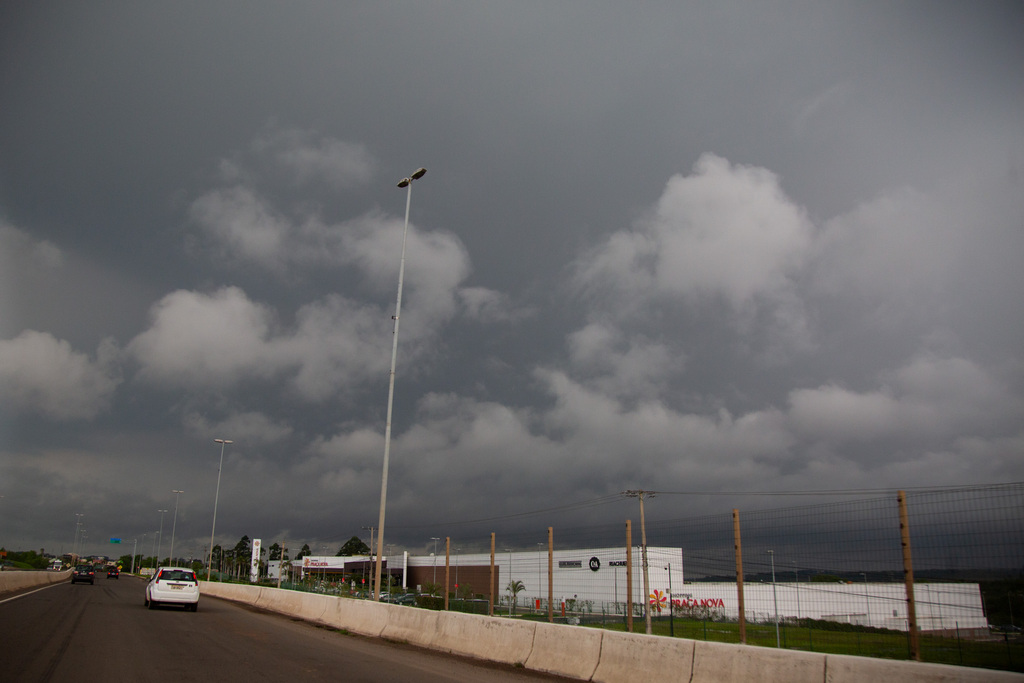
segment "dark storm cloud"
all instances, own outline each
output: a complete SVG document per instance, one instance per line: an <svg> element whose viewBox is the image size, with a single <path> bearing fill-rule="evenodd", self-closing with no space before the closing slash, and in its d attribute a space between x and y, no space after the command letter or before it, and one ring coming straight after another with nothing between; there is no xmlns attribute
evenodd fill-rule
<svg viewBox="0 0 1024 683"><path fill-rule="evenodd" d="M228 438L217 528L223 542L247 535L341 541L376 521L388 367L405 195L394 183L421 165L430 171L414 184L400 343L388 519L395 543L421 544L424 526L550 509L552 501L597 500L626 488L820 489L1020 480L1024 416L1024 280L1017 262L1024 249L1021 11L1015 3L868 3L837 9L807 3L642 4L432 4L251 6L246 3L103 3L78 7L17 2L0 24L0 264L4 281L0 309L0 463L6 506L19 499L12 534L30 545L69 545L77 512L88 513L90 541L153 534L176 489L183 489L176 543L197 555L207 543L219 450L212 438ZM619 520L622 506L606 505L581 520Z"/></svg>

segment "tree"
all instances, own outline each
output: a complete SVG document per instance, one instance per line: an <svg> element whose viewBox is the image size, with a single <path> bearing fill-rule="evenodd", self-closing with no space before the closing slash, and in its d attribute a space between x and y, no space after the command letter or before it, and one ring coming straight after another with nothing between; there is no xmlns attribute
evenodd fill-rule
<svg viewBox="0 0 1024 683"><path fill-rule="evenodd" d="M10 551L0 548L6 552L8 562L18 567L28 569L45 569L49 564L49 559L45 557L44 553L41 548L39 553L33 550L23 551Z"/></svg>
<svg viewBox="0 0 1024 683"><path fill-rule="evenodd" d="M276 561L281 559L281 546L275 542L269 548L268 561Z"/></svg>
<svg viewBox="0 0 1024 683"><path fill-rule="evenodd" d="M356 536L352 536L338 551L335 556L361 556L370 554L370 548L360 539Z"/></svg>
<svg viewBox="0 0 1024 683"><path fill-rule="evenodd" d="M836 575L828 574L818 574L812 575L811 580L813 582L842 583L844 583L843 579Z"/></svg>
<svg viewBox="0 0 1024 683"><path fill-rule="evenodd" d="M304 544L301 549L299 553L296 557L296 559L300 559L311 554L310 548L308 544Z"/></svg>
<svg viewBox="0 0 1024 683"><path fill-rule="evenodd" d="M517 603L517 595L525 589L525 584L520 580L513 580L515 581L510 581L506 589L509 590L512 596L512 614L515 615Z"/></svg>
<svg viewBox="0 0 1024 683"><path fill-rule="evenodd" d="M235 546L234 551L235 556L240 558L247 557L251 551L251 541L247 535L243 535Z"/></svg>
<svg viewBox="0 0 1024 683"><path fill-rule="evenodd" d="M240 579L243 575L243 566L246 567L244 575L248 575L247 569L251 552L251 541L247 535L243 535L233 549L233 556L235 559L235 565L236 571L235 576Z"/></svg>

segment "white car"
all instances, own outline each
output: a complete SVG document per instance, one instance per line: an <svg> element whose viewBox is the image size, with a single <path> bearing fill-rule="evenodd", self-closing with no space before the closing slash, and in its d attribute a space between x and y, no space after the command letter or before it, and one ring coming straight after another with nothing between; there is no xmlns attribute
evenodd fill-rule
<svg viewBox="0 0 1024 683"><path fill-rule="evenodd" d="M200 594L199 582L193 570L179 567L159 567L146 586L145 593L145 605L152 610L160 604L178 604L183 605L185 609L193 612L197 611Z"/></svg>

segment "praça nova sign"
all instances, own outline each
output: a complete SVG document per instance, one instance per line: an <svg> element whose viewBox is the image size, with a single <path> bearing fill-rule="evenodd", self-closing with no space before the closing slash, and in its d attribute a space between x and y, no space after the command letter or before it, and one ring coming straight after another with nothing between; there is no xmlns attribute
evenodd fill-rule
<svg viewBox="0 0 1024 683"><path fill-rule="evenodd" d="M677 598L673 597L671 601L673 608L678 609L682 609L702 607L711 608L725 608L724 600L720 598L705 598L697 599L687 596ZM659 612L668 606L668 597L666 593L656 589L650 595L650 605Z"/></svg>

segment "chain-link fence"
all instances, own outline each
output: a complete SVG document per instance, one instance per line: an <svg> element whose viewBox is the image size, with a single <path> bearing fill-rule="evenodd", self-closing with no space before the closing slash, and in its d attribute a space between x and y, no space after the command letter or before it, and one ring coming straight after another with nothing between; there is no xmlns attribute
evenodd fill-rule
<svg viewBox="0 0 1024 683"><path fill-rule="evenodd" d="M1024 643L1019 626L1024 618L1024 482L1004 485L890 492L817 492L818 502L794 504L810 494L775 494L766 505L766 497L719 496L723 511L696 517L675 517L670 513L695 494L646 491L626 492L639 503L634 514L616 524L559 527L557 523L501 534L473 530L482 525L459 524L451 535L438 528L432 538L438 553L387 556L388 599L435 609L451 609L702 639L813 651L899 658L1024 671ZM309 575L297 585L342 595L372 595L362 557L349 577L342 568Z"/></svg>

